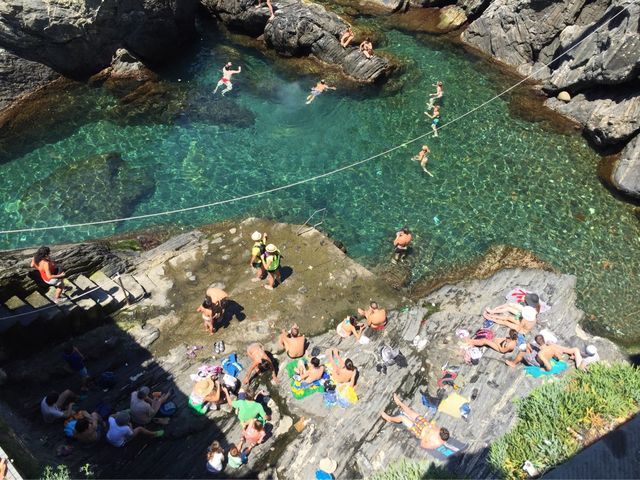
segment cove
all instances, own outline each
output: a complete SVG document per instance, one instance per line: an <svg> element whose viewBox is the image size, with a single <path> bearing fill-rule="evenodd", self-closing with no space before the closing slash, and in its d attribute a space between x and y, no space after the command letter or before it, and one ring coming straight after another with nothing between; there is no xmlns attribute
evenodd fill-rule
<svg viewBox="0 0 640 480"><path fill-rule="evenodd" d="M319 75L296 75L274 67L271 61L255 50L231 44L215 33L205 34L195 50L172 68L160 73L164 82L184 89L200 110L225 110L229 120L213 122L200 115L167 122L137 120L121 123L112 121L119 102L103 89L81 88L70 92L67 101L86 105L73 130L50 131L50 140L2 162L1 225L5 229L63 224L117 217L123 211L135 215L193 206L253 193L304 179L365 158L428 132L430 123L423 113L425 100L437 78L446 84L441 121L443 125L496 95L513 82L456 47L389 29L379 50L391 54L406 65L384 88L341 89L320 96L311 106L303 102ZM168 224L195 226L229 218L257 216L302 223L315 209L328 208L323 229L346 244L352 257L371 266L389 262L390 240L397 228L407 224L414 232L417 244L411 260L414 281L477 259L492 244L509 244L531 251L558 270L577 275L578 304L592 319L587 323L593 331L630 344L640 338L636 292L640 287L639 223L631 206L614 199L599 183L595 172L599 158L578 134L558 133L546 122L533 122L512 113L512 98L505 96L441 130L440 138L424 140L431 148L429 168L435 177L426 176L410 158L420 149L421 141L342 173L265 196L208 209L126 223L0 236L0 248L6 249L90 239ZM121 170L120 191L89 188L79 170L93 168L86 158L110 152L119 153L127 168ZM242 65L242 73L234 78L234 91L224 99L210 95L227 60ZM141 194L126 196L128 206L116 201L130 189ZM48 202L51 187L57 190L54 202Z"/></svg>

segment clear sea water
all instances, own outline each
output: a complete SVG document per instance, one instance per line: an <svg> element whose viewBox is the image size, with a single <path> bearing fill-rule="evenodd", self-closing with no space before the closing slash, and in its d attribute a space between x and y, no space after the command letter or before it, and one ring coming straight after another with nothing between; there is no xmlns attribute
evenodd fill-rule
<svg viewBox="0 0 640 480"><path fill-rule="evenodd" d="M596 180L598 158L579 134L559 134L543 122L533 122L512 113L511 97L506 96L442 130L439 138L425 140L431 149L429 168L435 177L426 176L411 158L420 149L421 141L343 173L255 199L172 216L118 224L0 236L0 249L96 238L169 223L193 226L230 218L261 216L292 222L303 222L315 209L327 208L323 229L347 245L350 255L372 266L389 260L390 240L397 228L407 224L416 234L414 280L478 258L491 244L509 244L529 250L558 269L578 276L579 306L596 317L592 329L630 341L640 338L636 293L640 288L640 224L631 206L613 198ZM97 88L82 93L94 114L76 131L0 165L2 176L0 223L3 229L72 223L79 219L63 215L53 206L21 204L24 193L33 186L33 172L49 172L60 167L68 167L92 154L116 151L134 168L155 180L155 194L132 208L135 215L203 204L264 190L328 171L379 152L429 131L430 123L423 114L426 96L437 79L444 81L446 94L441 115L444 124L497 94L512 81L453 45L391 30L380 49L407 63L401 74L382 89L343 89L322 95L309 107L303 101L318 76L294 75L276 67L258 51L229 44L214 35L204 38L195 50L170 71L163 73L166 82L186 82L193 90L216 85L220 67L230 58L243 67L228 98L255 114L255 125L245 128L201 122L170 125L146 124L121 127L101 118L99 113L115 106L116 100ZM107 200L86 190L80 210L89 211ZM219 101L211 95L204 103ZM82 183L70 187L83 190Z"/></svg>

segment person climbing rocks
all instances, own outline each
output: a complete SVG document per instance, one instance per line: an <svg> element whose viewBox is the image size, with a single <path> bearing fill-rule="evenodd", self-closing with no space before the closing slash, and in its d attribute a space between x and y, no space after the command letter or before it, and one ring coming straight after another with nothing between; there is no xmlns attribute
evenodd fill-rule
<svg viewBox="0 0 640 480"><path fill-rule="evenodd" d="M426 167L428 163L428 154L430 153L430 149L427 145L423 145L421 149L418 153L418 154L413 157L412 156L412 160L417 161L419 161L421 167L425 173L429 173Z"/></svg>
<svg viewBox="0 0 640 480"><path fill-rule="evenodd" d="M282 256L277 248L274 244L268 244L265 249L265 253L262 258L263 266L267 273L269 285L265 285L265 288L272 290L276 287L276 283L281 284L281 276L280 265Z"/></svg>
<svg viewBox="0 0 640 480"><path fill-rule="evenodd" d="M311 93L307 96L306 103L307 105L311 103L318 96L322 93L327 90L336 90L336 87L328 86L323 78L311 89Z"/></svg>
<svg viewBox="0 0 640 480"><path fill-rule="evenodd" d="M432 86L436 87L436 92L434 93L429 94L430 98L429 102L428 103L427 108L433 108L435 104L436 101L440 100L443 96L443 85L442 81L438 81Z"/></svg>
<svg viewBox="0 0 640 480"><path fill-rule="evenodd" d="M298 325L294 323L288 332L282 329L279 339L279 345L284 348L285 351L289 358L293 359L298 358L304 355L306 342L305 336L301 334Z"/></svg>
<svg viewBox="0 0 640 480"><path fill-rule="evenodd" d="M440 121L440 107L439 105L435 105L434 107L433 105L433 110L432 115L425 111L424 114L431 118L432 122L431 127L434 133L434 137L438 137L438 130L437 132L438 125Z"/></svg>
<svg viewBox="0 0 640 480"><path fill-rule="evenodd" d="M405 259L408 253L409 246L412 240L412 233L405 227L396 232L396 236L393 242L394 248L395 246L394 253L393 262L396 263Z"/></svg>
<svg viewBox="0 0 640 480"><path fill-rule="evenodd" d="M346 30L342 34L340 39L340 43L343 48L346 48L350 44L354 37L354 34L351 26L349 25Z"/></svg>
<svg viewBox="0 0 640 480"><path fill-rule="evenodd" d="M278 381L276 368L272 361L271 357L260 343L254 342L247 347L247 354L252 363L248 369L243 383L248 384L252 379L254 370L257 370L257 374L272 370L272 380L277 383Z"/></svg>
<svg viewBox="0 0 640 480"><path fill-rule="evenodd" d="M254 231L251 236L252 241L254 242L251 251L250 266L255 270L256 276L251 280L255 282L262 280L267 274L261 259L265 252L267 239L267 233L261 233L258 231Z"/></svg>
<svg viewBox="0 0 640 480"><path fill-rule="evenodd" d="M274 19L274 12L272 2L271 0L266 0L266 4L269 10L270 14L269 21ZM258 4L256 7L256 9L258 9L262 7L262 0L258 0Z"/></svg>
<svg viewBox="0 0 640 480"><path fill-rule="evenodd" d="M370 307L366 310L358 308L358 314L365 317L368 326L375 330L381 330L385 328L387 322L386 311L385 309L378 306L377 302L374 301L370 303Z"/></svg>
<svg viewBox="0 0 640 480"><path fill-rule="evenodd" d="M61 294L67 287L63 280L66 276L65 272L60 270L50 256L50 248L46 246L40 246L31 261L31 267L37 269L44 283L51 286L55 287L54 300L55 304L59 302Z"/></svg>
<svg viewBox="0 0 640 480"><path fill-rule="evenodd" d="M440 428L434 423L427 421L425 417L419 414L401 401L396 393L393 397L395 403L401 409L401 415L395 416L391 416L382 410L379 415L386 421L391 423L402 424L420 440L420 446L425 449L436 449L441 446L449 439L450 435L448 430L444 428Z"/></svg>
<svg viewBox="0 0 640 480"><path fill-rule="evenodd" d="M214 90L213 94L215 95L219 88L224 85L225 88L222 92L223 97L227 93L232 90L233 86L231 80L232 76L241 72L241 67L239 66L237 70L231 70L232 64L233 63L229 62L222 68L222 77L218 82ZM270 0L268 0L268 4L270 5Z"/></svg>
<svg viewBox="0 0 640 480"><path fill-rule="evenodd" d="M69 344L64 348L63 357L71 370L79 374L81 378L81 391L88 391L88 384L90 377L84 361L85 359L84 355L73 345Z"/></svg>
<svg viewBox="0 0 640 480"><path fill-rule="evenodd" d="M373 52L373 48L372 43L369 37L368 37L360 44L359 49L367 59L369 59L373 58L374 53Z"/></svg>
<svg viewBox="0 0 640 480"><path fill-rule="evenodd" d="M131 420L129 412L125 410L117 413L109 417L108 422L108 430L106 436L107 441L112 445L116 447L122 447L134 438L141 435L158 438L164 435L164 430L152 431L140 426L134 429L131 424Z"/></svg>

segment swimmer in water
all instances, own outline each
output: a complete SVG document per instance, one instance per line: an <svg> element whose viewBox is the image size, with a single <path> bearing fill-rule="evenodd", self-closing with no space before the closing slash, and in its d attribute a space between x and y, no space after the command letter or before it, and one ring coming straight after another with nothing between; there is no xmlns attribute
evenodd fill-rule
<svg viewBox="0 0 640 480"><path fill-rule="evenodd" d="M426 168L426 167L428 163L428 156L426 156L430 153L430 149L427 145L423 145L421 150L420 150L418 154L413 157L412 156L412 160L419 161L422 168L427 174L428 172Z"/></svg>
<svg viewBox="0 0 640 480"><path fill-rule="evenodd" d="M427 113L429 112L424 112L424 114L428 116L432 119L432 123L431 126L434 133L434 137L438 137L437 127L440 121L440 109L439 105L434 105L432 114Z"/></svg>
<svg viewBox="0 0 640 480"><path fill-rule="evenodd" d="M227 93L232 90L233 87L231 82L231 78L233 75L241 72L241 66L236 70L231 70L232 64L233 63L229 62L223 67L222 73L223 71L222 77L217 84L214 92L214 96L218 90L218 88L224 85L225 89L222 92L223 97Z"/></svg>
<svg viewBox="0 0 640 480"><path fill-rule="evenodd" d="M328 89L332 90L336 90L336 88L331 86L327 85L324 79L322 79L311 89L311 93L308 95L306 103L307 105L311 103L315 98L323 92Z"/></svg>
<svg viewBox="0 0 640 480"><path fill-rule="evenodd" d="M443 92L442 81L439 81L435 84L432 85L436 87L436 93L433 93L429 95L431 97L428 103L428 107L426 108L433 108L433 105L434 107L436 101L442 98L443 94Z"/></svg>

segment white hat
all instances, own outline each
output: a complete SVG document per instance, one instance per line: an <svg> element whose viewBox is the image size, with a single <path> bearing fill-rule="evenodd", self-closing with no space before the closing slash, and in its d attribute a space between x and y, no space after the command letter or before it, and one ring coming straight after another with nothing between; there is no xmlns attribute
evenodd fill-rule
<svg viewBox="0 0 640 480"><path fill-rule="evenodd" d="M522 310L522 318L527 321L534 321L536 320L537 312L535 308L530 306L524 306Z"/></svg>
<svg viewBox="0 0 640 480"><path fill-rule="evenodd" d="M588 345L586 348L586 352L591 356L593 356L597 354L598 353L597 350L596 346L592 345Z"/></svg>
<svg viewBox="0 0 640 480"><path fill-rule="evenodd" d="M262 234L258 231L256 231L251 234L251 238L253 241L257 241L261 240L262 236Z"/></svg>
<svg viewBox="0 0 640 480"><path fill-rule="evenodd" d="M270 253L274 253L277 251L277 247L273 244L268 244L266 247L266 252Z"/></svg>
<svg viewBox="0 0 640 480"><path fill-rule="evenodd" d="M326 457L322 459L321 459L319 463L319 468L323 471L329 474L330 474L334 473L337 468L337 462L334 460Z"/></svg>

